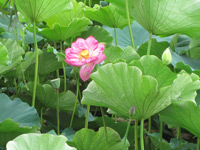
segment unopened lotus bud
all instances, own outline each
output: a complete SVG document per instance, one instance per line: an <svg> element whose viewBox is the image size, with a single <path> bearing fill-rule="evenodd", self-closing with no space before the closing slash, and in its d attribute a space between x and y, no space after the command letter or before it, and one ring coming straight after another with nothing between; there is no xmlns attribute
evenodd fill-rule
<svg viewBox="0 0 200 150"><path fill-rule="evenodd" d="M132 106L129 110L129 114L131 118L135 113L135 106Z"/></svg>
<svg viewBox="0 0 200 150"><path fill-rule="evenodd" d="M53 87L53 88L58 89L60 88L60 78L55 79L50 81Z"/></svg>
<svg viewBox="0 0 200 150"><path fill-rule="evenodd" d="M164 64L169 65L172 61L172 56L169 48L167 48L162 55L162 60Z"/></svg>

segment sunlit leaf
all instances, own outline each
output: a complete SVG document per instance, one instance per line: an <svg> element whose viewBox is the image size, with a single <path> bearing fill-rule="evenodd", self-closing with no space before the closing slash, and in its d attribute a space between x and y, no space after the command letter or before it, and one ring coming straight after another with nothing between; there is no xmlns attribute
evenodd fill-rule
<svg viewBox="0 0 200 150"><path fill-rule="evenodd" d="M69 5L69 1L67 0L60 0L56 1L48 0L16 0L15 2L17 6L18 11L30 20L33 21L38 22L43 21L52 16L56 14L57 13L61 12Z"/></svg>
<svg viewBox="0 0 200 150"><path fill-rule="evenodd" d="M7 146L7 150L76 150L76 148L71 147L66 144L67 138L61 135L59 136L48 134L42 134L31 133L27 134L24 134L18 137L12 141L8 142Z"/></svg>
<svg viewBox="0 0 200 150"><path fill-rule="evenodd" d="M134 0L133 3L134 7L132 11L135 20L140 23L143 27L151 33L155 34L156 35L171 35L177 33L181 33L185 34L189 36L195 36L199 34L200 30L199 25L200 27L200 23L198 18L200 17L200 1L194 0L189 1L185 0L156 0L152 1L146 0Z"/></svg>
<svg viewBox="0 0 200 150"><path fill-rule="evenodd" d="M58 24L54 24L53 28L46 28L42 29L41 34L48 39L55 41L63 41L68 39L71 38L75 37L81 34L81 32L86 31L88 26L89 25L91 24L90 20L86 18L83 18L79 19L75 19L66 27L62 27Z"/></svg>

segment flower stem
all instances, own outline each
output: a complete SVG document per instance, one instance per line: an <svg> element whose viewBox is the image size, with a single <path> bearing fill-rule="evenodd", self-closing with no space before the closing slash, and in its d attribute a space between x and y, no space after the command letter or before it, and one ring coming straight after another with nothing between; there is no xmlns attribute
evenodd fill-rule
<svg viewBox="0 0 200 150"><path fill-rule="evenodd" d="M41 110L40 114L41 112L40 119L41 129L42 131L43 125L43 108L42 106Z"/></svg>
<svg viewBox="0 0 200 150"><path fill-rule="evenodd" d="M177 140L179 140L179 144L181 147L181 128L179 126L177 129Z"/></svg>
<svg viewBox="0 0 200 150"><path fill-rule="evenodd" d="M66 92L67 86L67 81L66 76L65 65L63 61L62 65L64 78L64 92ZM63 46L61 41L60 43L60 50L62 53L63 50Z"/></svg>
<svg viewBox="0 0 200 150"><path fill-rule="evenodd" d="M150 55L151 48L152 40L152 33L150 33L148 44L147 55Z"/></svg>
<svg viewBox="0 0 200 150"><path fill-rule="evenodd" d="M135 137L135 150L138 150L138 128L137 130L138 126L138 120L135 120L135 126L134 130L136 131L134 131Z"/></svg>
<svg viewBox="0 0 200 150"><path fill-rule="evenodd" d="M129 131L131 122L131 118L129 118L129 122L128 122L125 135L124 140L123 150L124 148L125 150L125 146L126 144L127 138Z"/></svg>
<svg viewBox="0 0 200 150"><path fill-rule="evenodd" d="M133 49L135 49L134 41L132 32L131 25L130 17L128 4L128 0L125 1L126 9L127 19L128 23L129 31L130 36Z"/></svg>
<svg viewBox="0 0 200 150"><path fill-rule="evenodd" d="M117 36L116 27L114 27L114 29L115 41L116 46L118 46L117 40Z"/></svg>
<svg viewBox="0 0 200 150"><path fill-rule="evenodd" d="M181 128L179 126L177 129L177 140L180 140L181 138Z"/></svg>
<svg viewBox="0 0 200 150"><path fill-rule="evenodd" d="M57 95L57 133L59 136L60 132L60 122L59 109L59 91L60 90L56 89Z"/></svg>
<svg viewBox="0 0 200 150"><path fill-rule="evenodd" d="M58 70L57 68L56 73L57 78L60 78L59 73L59 68ZM57 49L57 45L55 41L54 42L54 48Z"/></svg>
<svg viewBox="0 0 200 150"><path fill-rule="evenodd" d="M36 33L36 22L33 22L33 27L34 33L33 31L34 43L35 57L35 67L34 82L33 93L32 102L32 106L35 107L35 103L36 93L37 84L38 76L38 66L39 60L38 53L39 53L37 44Z"/></svg>
<svg viewBox="0 0 200 150"><path fill-rule="evenodd" d="M151 133L151 117L149 117L148 120L148 132Z"/></svg>
<svg viewBox="0 0 200 150"><path fill-rule="evenodd" d="M106 142L106 150L108 150L109 146L108 148L108 142L107 129L104 115L104 111L103 111L102 107L100 107L102 116L103 123L104 125L104 129Z"/></svg>
<svg viewBox="0 0 200 150"><path fill-rule="evenodd" d="M73 111L70 123L70 129L72 126L74 117L77 106L78 102L79 88L79 77L77 77L77 81L76 94L76 99Z"/></svg>
<svg viewBox="0 0 200 150"><path fill-rule="evenodd" d="M84 4L86 5L87 1L88 0L84 0Z"/></svg>
<svg viewBox="0 0 200 150"><path fill-rule="evenodd" d="M89 7L93 6L92 5L92 0L89 0Z"/></svg>
<svg viewBox="0 0 200 150"><path fill-rule="evenodd" d="M164 122L160 121L160 150L162 150L162 143L163 131L163 123Z"/></svg>
<svg viewBox="0 0 200 150"><path fill-rule="evenodd" d="M90 105L87 105L87 112L85 120L85 127L87 130L88 126L88 122L90 109Z"/></svg>
<svg viewBox="0 0 200 150"><path fill-rule="evenodd" d="M141 150L144 150L144 138L143 133L144 135L143 131L144 125L144 119L141 119L140 130L140 140Z"/></svg>
<svg viewBox="0 0 200 150"><path fill-rule="evenodd" d="M198 137L197 140L197 150L200 150L200 139Z"/></svg>

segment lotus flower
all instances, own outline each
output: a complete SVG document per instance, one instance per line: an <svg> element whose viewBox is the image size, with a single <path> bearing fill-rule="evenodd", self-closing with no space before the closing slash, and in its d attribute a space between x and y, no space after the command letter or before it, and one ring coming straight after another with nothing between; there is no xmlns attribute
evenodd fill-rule
<svg viewBox="0 0 200 150"><path fill-rule="evenodd" d="M100 64L106 57L103 53L105 45L102 43L99 44L97 40L92 36L90 36L85 40L81 38L78 38L73 44L72 42L71 48L67 48L65 51L66 56L66 60L65 61L72 66L81 66L80 71L79 73L82 80L85 81L89 79L91 73L95 66L95 64Z"/></svg>

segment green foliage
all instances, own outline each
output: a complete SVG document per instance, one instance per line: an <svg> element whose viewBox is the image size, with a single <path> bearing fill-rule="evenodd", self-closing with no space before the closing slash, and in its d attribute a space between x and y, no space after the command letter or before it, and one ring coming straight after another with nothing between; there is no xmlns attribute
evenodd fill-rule
<svg viewBox="0 0 200 150"><path fill-rule="evenodd" d="M200 133L199 127L200 121L199 116L200 110L199 106L197 106L194 102L188 101L182 102L184 101L178 101L174 103L171 106L164 110L160 113L161 115L161 120L172 126L175 126L187 129L189 131L196 136L199 137Z"/></svg>
<svg viewBox="0 0 200 150"><path fill-rule="evenodd" d="M39 134L31 133L29 134L24 134L18 137L12 141L8 142L7 146L7 150L28 150L26 149L33 150L53 150L57 149L68 150L76 150L76 148L73 148L67 145L66 143L67 139L63 136L62 135L58 136L53 135L49 134Z"/></svg>
<svg viewBox="0 0 200 150"><path fill-rule="evenodd" d="M75 134L74 137L73 142L72 140L72 145L76 147L77 149L78 150L106 150L106 142L104 128L102 128L104 127L100 128L98 132L96 132L90 129L82 129ZM108 145L108 149L111 150L119 150L123 149L123 142L122 142L120 137L118 133L111 128L107 128ZM128 148L129 144L126 144L126 148L123 150L128 150Z"/></svg>
<svg viewBox="0 0 200 150"><path fill-rule="evenodd" d="M62 12L67 6L69 1L67 0L52 1L50 0L31 0L33 1L25 0L16 0L15 2L17 6L18 11L31 21L34 22L38 22L43 21L56 14L57 13Z"/></svg>

